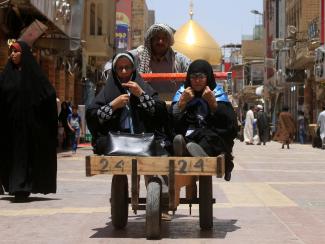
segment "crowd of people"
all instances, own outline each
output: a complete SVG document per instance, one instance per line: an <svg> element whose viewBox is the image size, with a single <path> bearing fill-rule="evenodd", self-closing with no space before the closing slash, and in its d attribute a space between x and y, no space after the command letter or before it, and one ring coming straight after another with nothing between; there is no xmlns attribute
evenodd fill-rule
<svg viewBox="0 0 325 244"><path fill-rule="evenodd" d="M258 106L251 105L246 113L246 114L244 122L243 138L246 145L254 145L255 143L258 145L266 145L266 142L269 141L270 137L270 131L269 120L267 114L264 110L263 106L259 104Z"/></svg>
<svg viewBox="0 0 325 244"><path fill-rule="evenodd" d="M248 110L246 114L244 126L244 142L248 145L266 145L266 142L272 139L282 144L282 150L285 146L289 149L289 144L293 142L296 134L296 130L297 126L295 121L287 106L283 106L282 110L279 114L275 132L273 138L271 134L270 127L269 119L267 113L263 109L263 105L256 105L258 106L251 105ZM305 129L305 121L300 121L301 119L300 117L298 121L300 132L299 130L300 139L302 144L304 143Z"/></svg>
<svg viewBox="0 0 325 244"><path fill-rule="evenodd" d="M275 124L275 130L274 134L270 129L270 121L266 112L264 112L262 105L251 105L247 111L243 123L243 134L242 139L246 145L266 145L266 141L272 140L280 142L282 145L282 149L286 148L289 149L292 142L296 139L301 144L305 144L308 138L307 136L308 123L303 111L298 111L298 114L296 122L288 107L283 105L282 110L278 115L278 118ZM313 147L325 149L325 105L323 105L322 110L318 116L315 132L311 134Z"/></svg>

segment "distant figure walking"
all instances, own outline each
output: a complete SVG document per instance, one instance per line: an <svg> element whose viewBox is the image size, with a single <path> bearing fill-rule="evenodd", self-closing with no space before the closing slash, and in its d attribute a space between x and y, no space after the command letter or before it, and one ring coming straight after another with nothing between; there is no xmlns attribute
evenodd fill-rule
<svg viewBox="0 0 325 244"><path fill-rule="evenodd" d="M306 131L306 126L307 124L306 119L304 115L304 112L302 111L298 111L298 117L297 121L298 127L298 137L300 144L304 144L305 143Z"/></svg>
<svg viewBox="0 0 325 244"><path fill-rule="evenodd" d="M61 124L61 125L64 129L64 138L62 144L62 149L64 150L68 148L70 144L70 140L69 138L70 132L70 128L69 128L67 119L69 115L71 112L69 108L68 103L65 101L63 101L61 105L61 110L58 119Z"/></svg>
<svg viewBox="0 0 325 244"><path fill-rule="evenodd" d="M289 145L293 140L295 135L296 129L296 124L290 112L288 112L289 108L286 106L284 106L281 113L280 112L279 116L276 133L275 132L274 140L278 141L282 143L282 149L284 149L284 145L286 144L287 145L287 149L289 149Z"/></svg>
<svg viewBox="0 0 325 244"><path fill-rule="evenodd" d="M247 111L246 116L244 130L244 140L247 145L253 145L253 132L254 114L254 106L250 106L249 110Z"/></svg>
<svg viewBox="0 0 325 244"><path fill-rule="evenodd" d="M71 141L71 145L72 153L74 154L76 153L79 142L80 136L83 129L82 128L82 124L80 115L78 113L78 107L77 105L73 105L72 108L72 113L68 115L67 119L67 123L70 129Z"/></svg>
<svg viewBox="0 0 325 244"><path fill-rule="evenodd" d="M267 115L267 113L263 111L263 106L261 105L257 105L257 128L260 141L257 145L261 145L262 142L264 146L265 144L266 146L266 141L268 140L269 134L269 123Z"/></svg>
<svg viewBox="0 0 325 244"><path fill-rule="evenodd" d="M325 149L325 105L323 105L322 108L323 111L319 114L318 118L317 123L319 127L320 135L322 142L322 149Z"/></svg>

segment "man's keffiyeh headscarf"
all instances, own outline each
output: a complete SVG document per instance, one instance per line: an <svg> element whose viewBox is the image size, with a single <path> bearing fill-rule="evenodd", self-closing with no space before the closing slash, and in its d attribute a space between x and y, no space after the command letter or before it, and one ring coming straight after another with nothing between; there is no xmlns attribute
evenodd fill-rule
<svg viewBox="0 0 325 244"><path fill-rule="evenodd" d="M155 34L162 31L166 33L170 37L169 44L170 48L174 43L174 37L172 29L167 25L163 24L153 24L148 30L145 35L145 38L144 49L141 55L140 59L141 61L139 67L139 72L144 73L150 73L151 71L150 67L151 53L151 41Z"/></svg>

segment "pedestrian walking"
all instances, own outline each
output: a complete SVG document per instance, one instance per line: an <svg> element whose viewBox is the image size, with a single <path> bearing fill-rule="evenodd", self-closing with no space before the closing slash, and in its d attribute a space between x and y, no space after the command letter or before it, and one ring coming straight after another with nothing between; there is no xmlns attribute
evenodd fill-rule
<svg viewBox="0 0 325 244"><path fill-rule="evenodd" d="M73 154L75 154L76 153L80 138L80 137L82 130L82 123L80 115L78 113L78 107L77 105L73 105L72 108L72 113L68 115L67 120L67 124L70 130L71 149Z"/></svg>
<svg viewBox="0 0 325 244"><path fill-rule="evenodd" d="M47 194L56 192L56 182L57 160L56 154L57 132L57 113L56 94L54 89L36 61L28 45L25 42L20 41L10 44L10 57L6 65L0 80L0 104L2 116L0 122L0 128L2 128L2 135L0 143L0 178L4 187L5 191L14 196L16 201L26 201L28 197L31 193L38 193Z"/></svg>
<svg viewBox="0 0 325 244"><path fill-rule="evenodd" d="M254 131L254 106L250 106L249 109L246 114L244 129L244 140L247 146L248 145L254 145L253 141Z"/></svg>
<svg viewBox="0 0 325 244"><path fill-rule="evenodd" d="M284 149L284 146L287 145L287 149L290 149L289 145L293 140L295 135L296 129L296 124L287 106L284 106L281 113L280 112L277 125L277 129L274 138L274 140L278 141L283 144L282 145L282 149Z"/></svg>
<svg viewBox="0 0 325 244"><path fill-rule="evenodd" d="M65 101L64 100L61 104L61 110L58 119L61 124L62 128L63 126L64 131L62 145L62 149L65 150L70 146L70 138L69 140L70 135L70 131L71 131L68 125L67 119L69 115L71 112L69 108L68 103Z"/></svg>
<svg viewBox="0 0 325 244"><path fill-rule="evenodd" d="M320 136L322 143L322 149L325 149L325 105L323 105L322 108L322 113L321 111L318 117L317 123L319 128Z"/></svg>
<svg viewBox="0 0 325 244"><path fill-rule="evenodd" d="M260 146L263 142L263 145L266 145L266 143L269 137L269 122L268 118L267 113L263 111L263 106L261 105L257 105L257 114L256 119L258 135L260 140L260 142L256 144Z"/></svg>
<svg viewBox="0 0 325 244"><path fill-rule="evenodd" d="M298 137L300 144L305 144L306 130L307 122L303 111L298 111L298 116L297 120L298 128Z"/></svg>

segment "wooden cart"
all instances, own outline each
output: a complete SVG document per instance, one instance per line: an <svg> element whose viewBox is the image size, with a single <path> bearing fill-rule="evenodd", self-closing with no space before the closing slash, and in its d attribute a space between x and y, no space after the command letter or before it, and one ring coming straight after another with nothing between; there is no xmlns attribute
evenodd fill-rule
<svg viewBox="0 0 325 244"><path fill-rule="evenodd" d="M128 206L130 202L132 209L135 213L139 210L146 210L146 235L147 239L159 239L161 226L161 211L165 210L176 211L178 204L199 204L199 217L201 229L211 229L213 225L213 204L216 200L212 198L212 176L223 177L225 169L224 154L217 157L158 157L104 156L92 155L86 157L86 176L92 176L102 174L112 174L113 176L111 187L111 211L112 223L115 228L120 229L126 226L128 219ZM199 180L199 198L189 200L185 198L179 198L179 201L175 201L179 192L176 188L175 179L178 175L187 176L198 176ZM138 179L140 175L151 175L147 188L147 198L139 198L139 186ZM168 175L168 193L162 197L162 183L158 175ZM131 175L131 198L129 198L128 182L127 175Z"/></svg>
<svg viewBox="0 0 325 244"><path fill-rule="evenodd" d="M223 177L225 170L225 165L224 154L217 157L154 157L120 156L104 156L92 155L86 157L86 175L91 176L102 174L112 174L113 176L111 187L111 211L112 223L115 228L120 229L126 226L128 218L128 206L130 202L132 209L136 214L138 210L146 210L146 235L147 239L159 239L161 226L161 212L164 210L176 211L178 204L199 204L199 211L200 227L203 229L211 229L213 225L213 210L212 206L215 201L212 197L212 176ZM179 197L180 189L184 184L180 183L178 176L197 176L199 180L199 198L191 199ZM141 74L142 78L147 82L183 82L186 77L186 73L151 73L149 74ZM147 186L147 198L139 198L139 175L151 176ZM164 175L168 176L168 192L162 194L162 183L159 176ZM227 79L227 72L217 72L213 74L217 80L223 80ZM131 175L131 198L129 198L128 183L127 175Z"/></svg>

